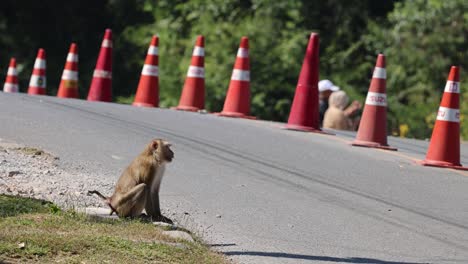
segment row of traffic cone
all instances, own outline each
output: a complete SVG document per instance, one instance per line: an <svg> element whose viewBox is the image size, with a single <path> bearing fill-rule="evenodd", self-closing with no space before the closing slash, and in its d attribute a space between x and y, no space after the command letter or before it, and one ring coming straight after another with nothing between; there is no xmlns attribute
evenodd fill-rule
<svg viewBox="0 0 468 264"><path fill-rule="evenodd" d="M249 115L250 111L250 71L249 52L248 37L242 37L238 51L224 105L222 112L216 114L222 116L255 119L255 117ZM204 37L200 35L197 38L195 46L193 50L191 63L188 70L187 75L179 102L178 106L172 108L177 110L192 111L202 111L205 107L205 92L204 47ZM158 97L153 94L157 93L157 79L155 79L156 84L152 85L146 81L142 83L141 78L134 104L135 105L151 106L152 100ZM151 60L149 52L146 61ZM148 66L145 61L145 67ZM157 39L153 42L157 43Z"/></svg>
<svg viewBox="0 0 468 264"><path fill-rule="evenodd" d="M217 114L224 116L254 119L250 115L250 73L248 45L248 37L242 37L227 94L226 100L222 112ZM178 110L195 111L205 110L205 103L204 36L198 36L196 42L192 58L178 106L173 108ZM133 106L159 107L158 36L153 36L150 44L142 71ZM99 101L110 102L112 97L112 30L107 29L104 36L87 99L89 101ZM78 61L77 46L74 42L70 48L57 96L64 98L78 98ZM45 51L40 48L35 64L28 94L45 94L46 81L45 72ZM12 58L4 90L6 92L18 92L18 83L16 73L16 60Z"/></svg>
<svg viewBox="0 0 468 264"><path fill-rule="evenodd" d="M431 166L467 170L468 168L461 165L460 160L460 127L459 96L460 90L459 67L452 66L449 74L433 131L426 159L418 163L427 166ZM319 38L317 34L311 34L296 90L286 129L323 133L319 126L318 98L319 60ZM356 138L352 143L353 146L369 147L390 150L398 150L387 144L387 123L386 74L385 55L379 54L377 59Z"/></svg>
<svg viewBox="0 0 468 264"><path fill-rule="evenodd" d="M437 118L426 159L420 163L424 165L461 169L468 169L460 165L459 118L459 68L453 65L450 72ZM324 133L319 127L318 96L319 64L319 35L313 32L310 37L298 82L286 129ZM379 54L377 59L357 135L352 145L357 146L379 148L389 150L397 150L387 144L386 89L386 79L385 58L384 54ZM248 118L255 118L250 116L250 75L248 45L248 38L242 37L222 113L216 113L222 116ZM188 71L184 86L177 110L198 111L204 109L204 36L198 36L192 56L192 61ZM142 71L134 103L135 106L158 106L159 99L158 75L158 36L153 36ZM110 30L106 30L87 100L93 101L111 101L112 62L111 58L112 50L112 34ZM76 44L71 45L58 93L58 97L70 97L77 98L78 93L77 86L78 75L77 68L78 57ZM29 94L45 94L45 51L40 48L35 64L28 91ZM17 92L18 88L16 72L16 61L12 58L4 88L4 92Z"/></svg>
<svg viewBox="0 0 468 264"><path fill-rule="evenodd" d="M111 102L111 90L112 62L111 58L112 52L112 33L110 29L107 29L104 37L95 70L93 74L93 78L88 96L88 101L100 101ZM63 98L78 98L78 49L76 44L72 43L70 47L58 92L57 96ZM28 94L39 95L44 95L46 86L46 59L44 49L39 49L35 62L28 90ZM4 88L4 92L19 92L16 68L16 58L11 58L10 63Z"/></svg>
<svg viewBox="0 0 468 264"><path fill-rule="evenodd" d="M112 52L112 33L110 29L107 29L104 36L94 73L88 96L88 101L101 101L110 102L112 97L111 92L112 62L111 58ZM57 97L66 98L78 98L78 48L76 44L72 42L67 57L66 62L57 94ZM35 62L28 90L28 94L39 95L44 95L46 86L46 55L44 49L39 49ZM18 92L18 81L16 67L16 58L11 58L6 80L3 91L6 92Z"/></svg>
<svg viewBox="0 0 468 264"><path fill-rule="evenodd" d="M28 90L28 94L36 94L41 95L45 94L46 80L45 72L46 66L46 57L44 49L39 49L34 65L33 71L31 77ZM16 62L16 58L11 58L10 61L6 80L4 86L3 91L9 93L15 93L19 92L18 79L17 75Z"/></svg>

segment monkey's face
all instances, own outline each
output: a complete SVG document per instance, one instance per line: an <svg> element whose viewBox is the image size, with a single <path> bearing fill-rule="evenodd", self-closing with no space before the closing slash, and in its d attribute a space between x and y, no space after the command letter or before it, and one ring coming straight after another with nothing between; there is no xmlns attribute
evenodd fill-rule
<svg viewBox="0 0 468 264"><path fill-rule="evenodd" d="M171 162L174 157L174 153L173 152L170 148L171 144L166 142L164 142L168 144L164 144L163 147L164 158L167 162Z"/></svg>
<svg viewBox="0 0 468 264"><path fill-rule="evenodd" d="M170 149L171 145L169 142L159 139L156 140L154 140L152 144L153 154L155 157L157 159L164 162L171 162L174 157L174 152Z"/></svg>

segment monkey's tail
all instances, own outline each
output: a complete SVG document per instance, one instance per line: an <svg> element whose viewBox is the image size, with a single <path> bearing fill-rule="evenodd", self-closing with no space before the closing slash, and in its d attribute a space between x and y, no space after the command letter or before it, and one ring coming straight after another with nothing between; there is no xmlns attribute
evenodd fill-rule
<svg viewBox="0 0 468 264"><path fill-rule="evenodd" d="M108 197L105 196L100 193L99 191L95 190L93 191L88 191L89 196L90 195L95 194L99 196L101 198L106 201L108 200Z"/></svg>
<svg viewBox="0 0 468 264"><path fill-rule="evenodd" d="M95 194L97 195L105 201L106 203L111 209L110 215L112 215L115 211L115 213L117 212L113 207L110 202L110 197L107 197L103 195L98 191L96 190L92 190L94 191L88 191L89 196L90 195Z"/></svg>

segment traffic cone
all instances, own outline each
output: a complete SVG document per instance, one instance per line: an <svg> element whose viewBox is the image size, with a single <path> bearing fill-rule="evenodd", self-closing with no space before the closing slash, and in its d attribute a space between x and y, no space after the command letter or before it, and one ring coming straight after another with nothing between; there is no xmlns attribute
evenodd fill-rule
<svg viewBox="0 0 468 264"><path fill-rule="evenodd" d="M142 107L159 107L159 84L158 57L158 44L159 40L156 35L152 37L140 78L135 99L132 105Z"/></svg>
<svg viewBox="0 0 468 264"><path fill-rule="evenodd" d="M62 75L61 80L57 94L57 97L64 98L79 98L78 89L78 48L76 44L72 42L66 59L66 63Z"/></svg>
<svg viewBox="0 0 468 264"><path fill-rule="evenodd" d="M195 46L193 51L191 63L188 70L187 75L183 89L178 106L174 108L178 110L193 111L197 111L205 109L205 85L204 54L204 36L201 35L197 37Z"/></svg>
<svg viewBox="0 0 468 264"><path fill-rule="evenodd" d="M19 91L18 80L16 66L16 59L11 57L8 70L6 80L4 84L3 92L8 93L18 93Z"/></svg>
<svg viewBox="0 0 468 264"><path fill-rule="evenodd" d="M106 29L105 33L96 65L94 72L87 99L89 101L97 101L110 102L112 99L112 32L110 29Z"/></svg>
<svg viewBox="0 0 468 264"><path fill-rule="evenodd" d="M385 57L383 54L379 54L377 58L376 65L374 69L362 116L356 138L352 143L353 146L369 147L390 150L397 150L396 148L390 147L387 143L387 109L386 86L386 80Z"/></svg>
<svg viewBox="0 0 468 264"><path fill-rule="evenodd" d="M46 55L45 50L41 48L38 51L33 70L30 80L28 91L28 94L33 95L45 95L46 83Z"/></svg>
<svg viewBox="0 0 468 264"><path fill-rule="evenodd" d="M292 130L325 133L320 130L319 111L318 82L319 78L319 35L316 33L311 33L298 81L293 102L287 124L284 128Z"/></svg>
<svg viewBox="0 0 468 264"><path fill-rule="evenodd" d="M468 167L462 167L460 160L460 117L459 104L460 90L459 67L452 66L446 83L443 96L440 105L426 157L427 158L419 163L423 165L464 170L468 170Z"/></svg>
<svg viewBox="0 0 468 264"><path fill-rule="evenodd" d="M248 37L242 37L240 45L238 50L236 59L224 105L222 112L216 114L221 116L242 118L253 119L257 119L253 116L249 116L250 112L250 81L249 50Z"/></svg>

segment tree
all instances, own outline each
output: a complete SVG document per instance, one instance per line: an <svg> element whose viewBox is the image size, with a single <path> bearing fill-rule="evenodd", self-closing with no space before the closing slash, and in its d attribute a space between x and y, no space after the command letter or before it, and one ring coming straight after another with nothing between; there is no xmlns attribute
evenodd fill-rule
<svg viewBox="0 0 468 264"><path fill-rule="evenodd" d="M368 54L374 54L380 51L387 55L387 89L389 105L391 129L398 134L400 125L407 125L409 129L408 136L419 138L429 138L449 70L451 65L457 65L464 69L468 64L466 53L468 46L466 39L466 32L468 32L468 2L463 0L444 1L440 0L416 0L397 3L394 10L388 15L388 25L370 22L368 28L369 33L362 37L360 44L364 46ZM468 96L468 86L465 81L460 83L464 96ZM462 121L468 112L466 104L461 103ZM462 133L464 137L468 137L468 124L462 123Z"/></svg>
<svg viewBox="0 0 468 264"><path fill-rule="evenodd" d="M127 89L135 89L140 69L133 68L136 61L140 61L142 52L132 39L128 39L122 32L130 25L134 26L145 25L154 21L152 13L144 10L144 1L89 1L84 4L80 1L23 1L5 0L0 2L0 56L0 78L4 80L7 70L9 58L15 56L18 63L20 88L23 92L27 90L35 58L38 48L45 48L47 55L47 94L55 96L59 85L69 46L71 42L77 42L79 50L79 88L81 97L85 97L88 91L105 28L113 29L114 41L114 94L119 95Z"/></svg>
<svg viewBox="0 0 468 264"><path fill-rule="evenodd" d="M343 55L338 51L348 46L350 42L359 40L365 29L364 25L372 13L377 17L385 15L392 7L394 1L382 1L384 7L375 8L372 1L353 3L342 1L293 1L253 0L249 1L221 0L203 1L199 0L183 1L169 1L161 0L154 5L155 24L149 26L156 29L161 37L160 46L160 76L161 106L175 106L181 92L186 71L189 65L191 53L196 35L204 34L206 42L206 50L205 65L207 108L212 111L221 111L240 39L244 35L250 38L252 113L261 119L285 121L288 116L309 35L313 31L321 33L321 67L325 76L339 80L347 80L343 76L350 73L355 67L344 69ZM354 96L363 96L355 92Z"/></svg>

